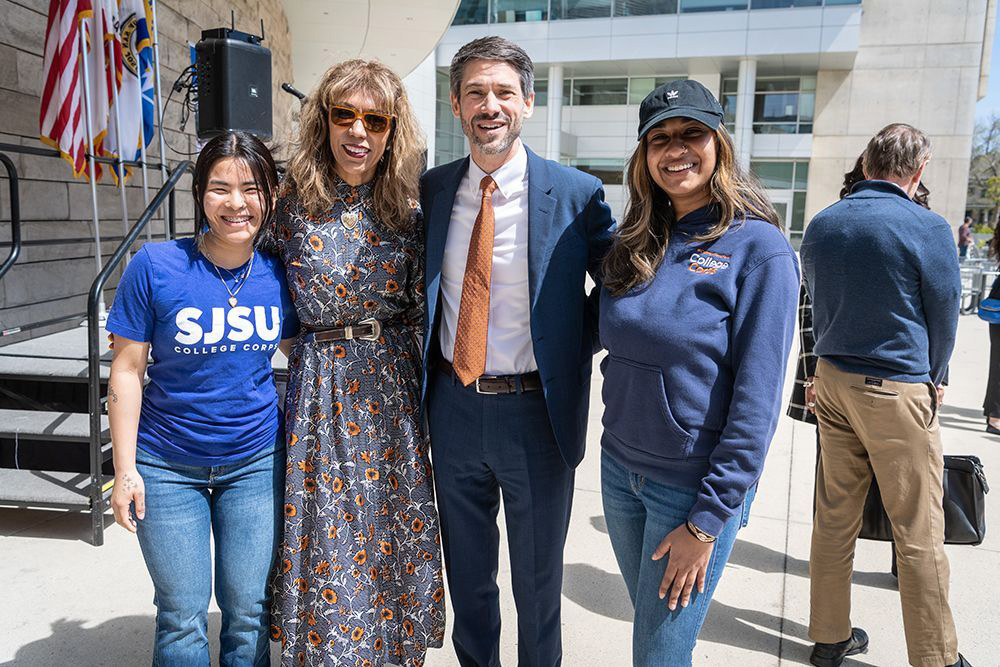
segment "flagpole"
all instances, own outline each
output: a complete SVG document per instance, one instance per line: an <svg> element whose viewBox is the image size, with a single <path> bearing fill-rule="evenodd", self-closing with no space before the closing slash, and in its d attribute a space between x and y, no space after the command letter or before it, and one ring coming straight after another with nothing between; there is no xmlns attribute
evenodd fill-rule
<svg viewBox="0 0 1000 667"><path fill-rule="evenodd" d="M122 150L123 139L121 131L120 116L120 110L118 90L117 63L110 41L107 45L110 57L109 58L112 75L111 83L116 134L116 141L117 163L115 167L118 177L118 182L122 211L122 232L123 238L128 235L129 225ZM130 262L131 248L125 252L125 263ZM101 38L104 44L103 24Z"/></svg>
<svg viewBox="0 0 1000 667"><path fill-rule="evenodd" d="M79 20L79 34L81 57L81 73L84 91L83 100L85 115L86 133L88 144L87 156L89 163L89 177L92 199L92 212L95 236L95 255L97 274L100 274L103 268L100 226L97 198L96 177L96 165L94 153L93 130L91 115L90 94L86 41L86 26L84 20ZM99 316L102 321L106 318L106 310L103 292L102 290L99 297Z"/></svg>
<svg viewBox="0 0 1000 667"><path fill-rule="evenodd" d="M149 203L148 191L147 158L145 145L144 118L144 95L142 91L142 81L141 72L137 76L140 86L139 106L140 130L140 135L139 140L143 197L144 209ZM152 240L152 225L147 223L146 230L146 236L147 242Z"/></svg>
<svg viewBox="0 0 1000 667"><path fill-rule="evenodd" d="M163 115L160 76L160 64L157 13L157 0L150 0L150 4L153 24L150 31L152 43L155 72L154 80L155 88L156 130L158 140L162 180L165 184L168 177L167 160L164 147L163 128ZM167 216L163 215L164 238L170 241L170 233Z"/></svg>

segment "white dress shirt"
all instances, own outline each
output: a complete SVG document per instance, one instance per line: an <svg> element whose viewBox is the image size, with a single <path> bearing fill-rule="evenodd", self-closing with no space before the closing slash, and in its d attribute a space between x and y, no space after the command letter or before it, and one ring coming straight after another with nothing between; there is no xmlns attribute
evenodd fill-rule
<svg viewBox="0 0 1000 667"><path fill-rule="evenodd" d="M528 191L527 154L522 144L517 154L508 162L491 174L497 186L492 196L495 221L485 375L506 375L526 373L537 369L531 340L528 268ZM470 158L468 171L458 187L449 225L441 272L441 307L440 348L445 359L452 362L466 263L473 229L482 201L481 181L487 174Z"/></svg>

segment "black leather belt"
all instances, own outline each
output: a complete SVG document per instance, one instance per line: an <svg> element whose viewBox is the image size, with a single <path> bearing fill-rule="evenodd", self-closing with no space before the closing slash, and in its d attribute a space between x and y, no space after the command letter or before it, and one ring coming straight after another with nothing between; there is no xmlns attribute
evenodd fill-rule
<svg viewBox="0 0 1000 667"><path fill-rule="evenodd" d="M316 342L351 340L362 340L377 341L381 335L382 326L378 319L366 319L354 325L350 325L340 328L315 329L307 328L307 332L312 334Z"/></svg>
<svg viewBox="0 0 1000 667"><path fill-rule="evenodd" d="M533 371L528 373L517 375L494 376L484 375L477 378L474 384L477 393L484 394L509 394L513 393L537 391L543 389L539 371ZM439 368L448 374L458 378L451 363L441 357L438 362Z"/></svg>

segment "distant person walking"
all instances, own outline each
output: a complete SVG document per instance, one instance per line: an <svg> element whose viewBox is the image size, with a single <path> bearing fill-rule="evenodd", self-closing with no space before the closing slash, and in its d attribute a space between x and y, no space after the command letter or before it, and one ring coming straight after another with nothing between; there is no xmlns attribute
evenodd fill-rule
<svg viewBox="0 0 1000 667"><path fill-rule="evenodd" d="M959 227L958 234L958 245L959 257L963 259L967 257L969 247L972 243L973 239L971 230L972 224L972 218L967 216L964 220L963 224Z"/></svg>
<svg viewBox="0 0 1000 667"><path fill-rule="evenodd" d="M954 345L961 289L957 257L949 248L952 230L945 220L911 201L931 154L927 136L907 124L893 124L880 131L869 143L862 162L866 180L856 184L849 195L818 214L808 226L801 249L804 278L813 301L813 324L818 360L815 382L821 451L810 562L811 608L809 635L816 642L810 661L819 667L839 667L847 656L867 651L868 635L850 624L850 591L854 551L867 492L874 472L892 528L898 556L899 582L909 663L921 667L967 666L957 649L957 637L948 600L948 561L944 550L943 461L937 416L948 362Z"/></svg>
<svg viewBox="0 0 1000 667"><path fill-rule="evenodd" d="M986 432L995 435L1000 435L1000 324L990 324L989 325L990 354L989 373L983 407L987 422L986 427ZM998 225L989 244L989 257L1000 264L1000 225ZM994 282L987 298L992 299L1000 299L1000 276Z"/></svg>

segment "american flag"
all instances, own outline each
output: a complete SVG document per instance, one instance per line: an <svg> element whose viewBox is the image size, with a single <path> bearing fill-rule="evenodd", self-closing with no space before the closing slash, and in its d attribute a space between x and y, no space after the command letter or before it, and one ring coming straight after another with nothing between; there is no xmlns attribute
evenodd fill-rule
<svg viewBox="0 0 1000 667"><path fill-rule="evenodd" d="M43 70L44 85L41 99L40 120L40 137L43 142L58 150L71 165L75 176L86 174L87 164L86 156L87 142L84 124L83 93L79 70L80 58L79 35L81 19L92 16L93 10L91 0L51 0L46 31Z"/></svg>

